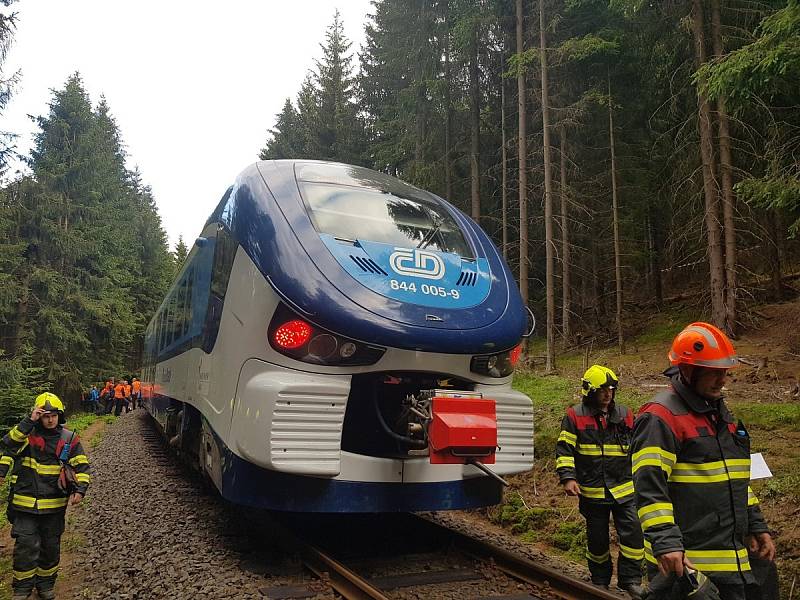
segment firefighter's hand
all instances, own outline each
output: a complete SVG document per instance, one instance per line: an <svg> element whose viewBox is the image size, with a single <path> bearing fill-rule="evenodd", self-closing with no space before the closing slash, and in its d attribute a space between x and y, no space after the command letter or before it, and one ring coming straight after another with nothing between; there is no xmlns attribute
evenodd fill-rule
<svg viewBox="0 0 800 600"><path fill-rule="evenodd" d="M78 492L71 494L70 498L69 499L69 505L71 506L75 506L79 505L82 501L84 497L83 494L77 493Z"/></svg>
<svg viewBox="0 0 800 600"><path fill-rule="evenodd" d="M562 483L565 493L569 496L580 496L580 489L577 481L573 479L569 479Z"/></svg>
<svg viewBox="0 0 800 600"><path fill-rule="evenodd" d="M764 559L770 562L774 560L776 554L776 550L771 536L768 532L764 532L751 535L748 540L748 545L751 552L755 554L760 558Z"/></svg>
<svg viewBox="0 0 800 600"><path fill-rule="evenodd" d="M35 422L39 420L42 415L46 412L43 407L35 407L32 411L30 417L31 420Z"/></svg>
<svg viewBox="0 0 800 600"><path fill-rule="evenodd" d="M673 551L658 556L657 559L659 572L666 576L673 572L678 576L682 576L684 572L684 567L695 569L691 562L686 558L683 551Z"/></svg>

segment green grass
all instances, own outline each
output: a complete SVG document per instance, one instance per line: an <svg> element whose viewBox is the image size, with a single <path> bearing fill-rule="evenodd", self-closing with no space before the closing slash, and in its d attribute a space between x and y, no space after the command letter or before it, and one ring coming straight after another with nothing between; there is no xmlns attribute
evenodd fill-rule
<svg viewBox="0 0 800 600"><path fill-rule="evenodd" d="M507 496L504 503L489 512L490 520L507 528L512 532L520 535L521 540L530 543L543 542L556 548L572 559L580 562L585 558L586 536L583 520L571 515L573 519L565 519L561 509L544 507L527 507L520 494L512 493Z"/></svg>
<svg viewBox="0 0 800 600"><path fill-rule="evenodd" d="M63 536L61 550L68 552L79 550L87 546L87 542L86 538L83 534L76 532L72 533L68 533Z"/></svg>
<svg viewBox="0 0 800 600"><path fill-rule="evenodd" d="M89 445L91 449L95 449L99 445L103 438L105 431L101 430L95 433L89 441Z"/></svg>
<svg viewBox="0 0 800 600"><path fill-rule="evenodd" d="M113 423L117 417L110 415L97 415L90 413L76 413L68 416L66 427L71 430L79 433L84 430L97 421L103 421L108 424Z"/></svg>
<svg viewBox="0 0 800 600"><path fill-rule="evenodd" d="M7 516L5 508L7 501L10 484L8 477L6 477L2 485L0 485L0 530L7 524Z"/></svg>
<svg viewBox="0 0 800 600"><path fill-rule="evenodd" d="M740 418L747 426L757 427L767 430L774 430L778 429L796 431L800 431L800 404L763 404L737 403L734 408L736 417Z"/></svg>
<svg viewBox="0 0 800 600"><path fill-rule="evenodd" d="M691 322L698 320L696 312L680 310L672 310L674 311L656 312L651 320L644 324L645 329L631 339L631 343L636 346L646 346L653 345L668 346L677 334Z"/></svg>
<svg viewBox="0 0 800 600"><path fill-rule="evenodd" d="M754 486L754 493L761 499L793 497L796 501L800 499L800 474L793 473L789 474L777 475L765 481L760 487Z"/></svg>

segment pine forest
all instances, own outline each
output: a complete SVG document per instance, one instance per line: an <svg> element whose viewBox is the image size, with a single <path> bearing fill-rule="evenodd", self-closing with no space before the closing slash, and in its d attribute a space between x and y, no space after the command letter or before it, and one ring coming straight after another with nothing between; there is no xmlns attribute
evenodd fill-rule
<svg viewBox="0 0 800 600"><path fill-rule="evenodd" d="M558 352L586 343L618 345L621 353L644 315L680 300L735 337L757 302L789 294L800 273L800 1L787 0L374 0L362 48L352 47L337 11L299 90L285 90L286 101L253 159L311 158L357 164L386 172L444 197L481 224L502 251L538 324L536 334L546 340L543 369L556 370ZM146 175L127 167L125 146L110 107L103 98L90 98L77 72L65 82L55 82L49 106L39 108L38 133L24 173L12 172L15 137L0 124L0 403L3 422L28 405L31 390L52 388L74 405L81 389L110 373L135 373L139 367L143 331L187 252L186 243L171 252ZM0 16L0 116L21 76L2 69L17 25L13 11Z"/></svg>

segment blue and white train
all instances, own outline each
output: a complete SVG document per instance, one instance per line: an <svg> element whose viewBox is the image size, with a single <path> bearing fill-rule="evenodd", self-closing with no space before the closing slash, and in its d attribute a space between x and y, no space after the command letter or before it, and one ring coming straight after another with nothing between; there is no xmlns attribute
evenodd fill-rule
<svg viewBox="0 0 800 600"><path fill-rule="evenodd" d="M172 445L206 474L225 498L237 504L287 511L320 512L389 512L471 508L497 503L501 497L500 476L530 470L533 458L533 419L531 398L511 388L511 377L529 321L512 275L487 235L470 219L441 198L389 176L360 167L315 161L262 161L247 167L222 197L146 332L143 371L144 404Z"/></svg>

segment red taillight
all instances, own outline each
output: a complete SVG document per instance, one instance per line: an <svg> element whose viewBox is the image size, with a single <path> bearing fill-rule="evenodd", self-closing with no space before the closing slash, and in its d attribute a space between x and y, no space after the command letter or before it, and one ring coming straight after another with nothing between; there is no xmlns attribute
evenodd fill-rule
<svg viewBox="0 0 800 600"><path fill-rule="evenodd" d="M509 358L510 359L510 363L512 367L516 365L521 355L522 349L522 344L521 344L511 350Z"/></svg>
<svg viewBox="0 0 800 600"><path fill-rule="evenodd" d="M293 320L280 325L274 332L273 337L275 344L280 347L286 349L295 349L304 345L310 338L312 331L312 327L304 321L300 320Z"/></svg>

